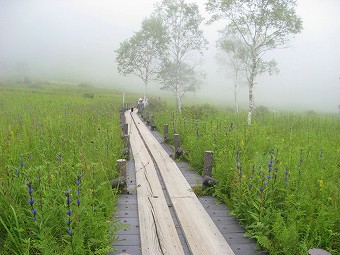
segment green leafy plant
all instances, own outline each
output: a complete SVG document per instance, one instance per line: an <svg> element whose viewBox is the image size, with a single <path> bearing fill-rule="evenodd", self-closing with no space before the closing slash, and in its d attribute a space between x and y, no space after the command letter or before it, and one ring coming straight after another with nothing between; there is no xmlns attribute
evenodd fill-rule
<svg viewBox="0 0 340 255"><path fill-rule="evenodd" d="M181 135L181 149L188 151L187 158L191 165L197 172L202 173L204 150L214 150L213 177L219 181L215 187L213 193L228 205L233 213L246 228L248 236L256 239L259 245L268 250L270 254L305 254L311 248L322 248L334 254L339 254L339 235L340 217L338 213L339 209L339 169L340 138L337 134L339 129L338 117L323 115L312 116L300 114L286 113L278 113L264 114L253 120L252 126L245 125L247 118L246 113L240 113L236 115L230 112L216 111L212 114L208 114L203 118L197 117L194 110L184 110L189 108L183 107L182 115L177 114L175 109L168 105L163 111L159 108L154 113L158 126L169 125L169 142L172 143L172 134L177 133ZM196 188L196 194L205 194L201 188Z"/></svg>

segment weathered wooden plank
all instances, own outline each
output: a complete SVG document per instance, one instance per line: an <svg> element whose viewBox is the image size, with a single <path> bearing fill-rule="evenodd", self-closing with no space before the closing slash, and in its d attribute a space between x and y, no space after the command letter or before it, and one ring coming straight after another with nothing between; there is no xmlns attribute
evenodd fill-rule
<svg viewBox="0 0 340 255"><path fill-rule="evenodd" d="M181 244L167 204L157 174L154 164L139 134L128 113L126 116L128 123L131 123L130 128L130 139L131 147L135 163L138 206L138 211L140 228L141 248L143 255L172 254L184 254L184 252Z"/></svg>
<svg viewBox="0 0 340 255"><path fill-rule="evenodd" d="M157 163L163 178L166 183L166 186L170 196L179 197L184 195L183 191L187 191L184 196L196 197L190 185L185 179L182 174L179 170L176 164L169 156L160 145L150 132L149 130L142 122L136 114L133 114L134 118L137 118L137 126L143 134L143 137L147 143L150 150Z"/></svg>
<svg viewBox="0 0 340 255"><path fill-rule="evenodd" d="M196 255L213 254L234 254L229 245L224 238L201 204L197 198L188 197L180 198L173 197L172 200L178 218L180 222L190 248L191 252Z"/></svg>
<svg viewBox="0 0 340 255"><path fill-rule="evenodd" d="M233 255L234 253L204 208L201 204L183 175L178 168L175 162L171 159L148 129L134 112L132 115L138 124L137 126L141 133L158 166L178 218L180 222L191 252L195 255L212 254L228 254Z"/></svg>

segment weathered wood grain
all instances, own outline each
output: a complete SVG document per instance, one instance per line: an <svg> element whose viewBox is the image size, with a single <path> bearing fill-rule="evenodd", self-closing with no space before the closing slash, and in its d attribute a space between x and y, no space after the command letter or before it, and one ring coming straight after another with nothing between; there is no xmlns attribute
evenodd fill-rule
<svg viewBox="0 0 340 255"><path fill-rule="evenodd" d="M192 190L185 178L180 171L175 163L164 150L150 131L142 122L136 113L134 112L132 116L137 124L137 127L143 135L144 140L152 154L158 166L176 213L181 225L190 250L194 255L217 254L233 255L234 253L227 242L205 210Z"/></svg>
<svg viewBox="0 0 340 255"><path fill-rule="evenodd" d="M134 124L130 125L130 143L135 163L138 206L139 223L140 227L141 247L143 255L172 254L184 254L184 252L169 210L163 192L162 188L159 182L156 170L152 160ZM129 113L126 113L126 120L131 123L131 117Z"/></svg>

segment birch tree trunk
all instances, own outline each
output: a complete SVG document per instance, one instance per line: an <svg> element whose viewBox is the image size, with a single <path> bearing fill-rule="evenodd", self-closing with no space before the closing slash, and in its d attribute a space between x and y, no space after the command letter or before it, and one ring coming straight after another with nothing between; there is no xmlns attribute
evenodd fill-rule
<svg viewBox="0 0 340 255"><path fill-rule="evenodd" d="M235 79L234 83L235 81L234 88L234 97L235 109L235 113L236 115L239 111L238 102L237 95L238 97L238 70L235 70Z"/></svg>
<svg viewBox="0 0 340 255"><path fill-rule="evenodd" d="M258 61L256 56L259 55L253 52L252 53L252 63L248 81L249 83L249 99L248 118L248 125L251 125L252 123L252 116L254 105L254 98L253 93L254 81L256 76L257 70L257 65Z"/></svg>
<svg viewBox="0 0 340 255"><path fill-rule="evenodd" d="M176 92L176 101L178 110L180 114L182 113L181 109L182 107L181 102L181 98L180 93L177 89Z"/></svg>
<svg viewBox="0 0 340 255"><path fill-rule="evenodd" d="M248 116L248 125L251 125L252 123L252 116L254 104L253 89L253 82L252 82L250 83L249 84L249 99Z"/></svg>
<svg viewBox="0 0 340 255"><path fill-rule="evenodd" d="M144 109L146 107L146 103L147 93L148 81L145 82L144 95L143 103Z"/></svg>

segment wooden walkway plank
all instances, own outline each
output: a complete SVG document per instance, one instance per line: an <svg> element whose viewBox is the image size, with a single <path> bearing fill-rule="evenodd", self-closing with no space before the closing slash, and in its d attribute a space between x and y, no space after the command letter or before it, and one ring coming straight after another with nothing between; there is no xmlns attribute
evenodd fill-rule
<svg viewBox="0 0 340 255"><path fill-rule="evenodd" d="M166 184L167 189L170 197L184 197L182 196L191 197L196 197L196 196L191 187L182 174L179 170L176 164L164 150L160 145L156 139L150 132L149 130L141 120L137 114L133 114L133 117L137 119L136 123L138 128L143 135L143 137L154 157L156 161L161 172L161 174ZM174 171L173 169L178 169L178 171Z"/></svg>
<svg viewBox="0 0 340 255"><path fill-rule="evenodd" d="M229 245L212 220L200 202L197 198L185 198L172 198L173 204L184 232L188 241L192 254L198 254L202 255L207 254L234 254Z"/></svg>
<svg viewBox="0 0 340 255"><path fill-rule="evenodd" d="M189 184L175 163L164 150L150 131L143 123L135 112L133 112L132 116L137 124L139 130L143 135L144 140L152 154L158 166L178 218L183 229L183 231L191 252L195 255L200 255L209 254L213 255L217 254L234 255L234 253L227 242L214 223L192 190Z"/></svg>
<svg viewBox="0 0 340 255"><path fill-rule="evenodd" d="M130 115L127 111L126 118L129 124L130 143L135 163L138 206L139 223L140 227L141 249L143 255L172 254L184 254L184 252L164 196L162 188L159 182L156 170L153 162L134 124L132 124Z"/></svg>

